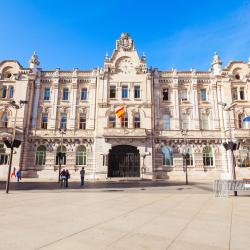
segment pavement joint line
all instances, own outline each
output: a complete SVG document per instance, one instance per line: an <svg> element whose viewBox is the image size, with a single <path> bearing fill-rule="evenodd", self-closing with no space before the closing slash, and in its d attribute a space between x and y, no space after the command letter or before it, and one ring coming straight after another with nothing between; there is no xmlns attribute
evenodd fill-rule
<svg viewBox="0 0 250 250"><path fill-rule="evenodd" d="M234 199L232 199L231 210L230 226L229 229L229 250L231 249L231 243L232 229L232 225L233 215L234 203Z"/></svg>
<svg viewBox="0 0 250 250"><path fill-rule="evenodd" d="M62 238L60 238L56 240L39 247L34 249L35 250L43 249L44 248L52 245L63 240L70 238L85 231L87 231L95 227L106 223L107 222L129 214L137 210L150 205L159 200L161 200L164 198L159 198L161 199L157 199L146 204L145 204L121 214L117 216L112 217L103 221L88 227L83 229L79 231L68 235Z"/></svg>
<svg viewBox="0 0 250 250"><path fill-rule="evenodd" d="M209 198L202 203L202 204L196 213L192 216L191 217L189 220L180 231L176 236L170 243L166 248L166 250L170 248L173 244L180 236L184 231L191 223L194 219L194 218L198 216L198 215L202 210L205 204L213 198L211 197Z"/></svg>
<svg viewBox="0 0 250 250"><path fill-rule="evenodd" d="M110 246L115 245L113 244L119 241L124 238L125 238L130 235L134 232L135 232L135 230L149 223L158 217L159 217L165 213L167 212L165 211L169 211L169 208L170 210L173 204L172 204L169 206L160 213L150 219L144 223L139 226L136 227L131 231L127 233L126 233L122 236L109 244L108 246ZM190 197L191 195L187 197L186 197L183 199L174 204L173 208L174 207L175 207L179 205ZM167 198L174 195L172 194L166 197L163 197L165 198ZM162 199L160 200L163 200L163 198Z"/></svg>

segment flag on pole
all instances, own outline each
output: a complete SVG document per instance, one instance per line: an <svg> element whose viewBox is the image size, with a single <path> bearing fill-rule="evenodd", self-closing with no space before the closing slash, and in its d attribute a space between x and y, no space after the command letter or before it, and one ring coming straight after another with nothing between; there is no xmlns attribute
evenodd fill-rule
<svg viewBox="0 0 250 250"><path fill-rule="evenodd" d="M116 116L119 118L120 118L124 117L125 113L125 108L123 105L122 107L118 107L115 112Z"/></svg>
<svg viewBox="0 0 250 250"><path fill-rule="evenodd" d="M248 116L244 118L243 121L244 122L250 122L250 116Z"/></svg>

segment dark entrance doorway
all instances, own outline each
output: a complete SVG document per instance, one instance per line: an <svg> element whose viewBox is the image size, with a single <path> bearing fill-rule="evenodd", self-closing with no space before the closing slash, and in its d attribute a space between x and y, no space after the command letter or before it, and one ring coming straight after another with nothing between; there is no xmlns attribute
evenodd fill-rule
<svg viewBox="0 0 250 250"><path fill-rule="evenodd" d="M127 145L118 145L120 146L115 146L109 151L108 164L108 177L140 177L140 156L139 151L136 147Z"/></svg>

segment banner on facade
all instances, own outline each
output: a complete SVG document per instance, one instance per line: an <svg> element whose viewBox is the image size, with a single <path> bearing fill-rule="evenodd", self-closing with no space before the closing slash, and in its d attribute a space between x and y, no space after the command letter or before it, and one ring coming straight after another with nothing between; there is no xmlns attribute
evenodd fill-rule
<svg viewBox="0 0 250 250"><path fill-rule="evenodd" d="M125 113L125 108L123 105L122 107L118 107L115 112L116 116L119 118L120 118L124 117Z"/></svg>
<svg viewBox="0 0 250 250"><path fill-rule="evenodd" d="M250 122L250 116L248 116L244 118L243 121L244 122Z"/></svg>

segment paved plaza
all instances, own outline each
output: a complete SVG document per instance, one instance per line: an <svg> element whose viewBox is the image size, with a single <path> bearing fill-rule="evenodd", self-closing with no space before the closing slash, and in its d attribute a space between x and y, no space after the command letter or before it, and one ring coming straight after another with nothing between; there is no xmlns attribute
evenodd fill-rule
<svg viewBox="0 0 250 250"><path fill-rule="evenodd" d="M0 185L0 249L7 250L16 249L20 250L39 249L128 249L171 249L182 250L224 249L241 250L250 248L250 204L249 193L240 193L239 197L215 198L212 190L212 182L195 182L187 186L180 182L157 182L147 181L87 183L83 189L79 188L79 182L70 183L69 189L59 189L58 184L50 181L46 182L32 182L12 183L10 194L6 195L4 191L4 181Z"/></svg>

